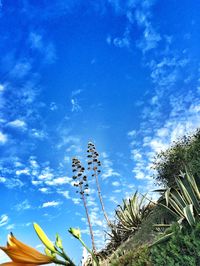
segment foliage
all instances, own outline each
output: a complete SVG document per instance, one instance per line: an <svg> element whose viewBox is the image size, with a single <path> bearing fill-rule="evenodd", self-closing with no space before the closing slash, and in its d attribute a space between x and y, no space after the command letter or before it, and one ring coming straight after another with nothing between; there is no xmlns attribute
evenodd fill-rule
<svg viewBox="0 0 200 266"><path fill-rule="evenodd" d="M92 265L99 266L99 263L97 258L94 253L94 252L91 251L87 246L83 240L82 241L81 233L80 229L72 228L71 228L67 231L71 234L77 239L79 240L79 241L87 251L88 251L92 258ZM93 263L94 261L94 265Z"/></svg>
<svg viewBox="0 0 200 266"><path fill-rule="evenodd" d="M182 227L182 223L186 222L189 226L193 226L200 221L199 214L200 216L200 191L197 184L197 180L199 185L200 179L198 178L195 179L193 175L188 173L186 169L186 173L181 175L182 177L175 178L176 183L178 188L169 188L165 190L165 197L166 203L162 205L175 216L180 227ZM156 241L153 245L160 243L165 241L173 235L173 233L170 229L169 232L164 234L160 239ZM157 227L166 227L166 225L157 225Z"/></svg>
<svg viewBox="0 0 200 266"><path fill-rule="evenodd" d="M183 172L186 165L191 172L195 177L200 175L200 129L198 129L194 135L190 136L185 136L181 139L175 142L170 148L165 151L158 154L154 162L153 168L158 172L154 177L156 182L160 185L171 187L175 184L175 178L179 175L181 170Z"/></svg>
<svg viewBox="0 0 200 266"><path fill-rule="evenodd" d="M132 250L130 250L124 254L119 252L119 253L114 256L116 257L111 260L109 265L114 266L119 266L117 265L124 266L152 266L150 258L150 253L148 247L145 245Z"/></svg>
<svg viewBox="0 0 200 266"><path fill-rule="evenodd" d="M200 265L200 223L197 223L194 228L187 227L183 227L182 232L177 224L172 226L172 230L173 234L169 241L160 244L155 246L151 250L151 258L153 265L158 266L175 266L173 265L182 266L189 266Z"/></svg>
<svg viewBox="0 0 200 266"><path fill-rule="evenodd" d="M105 248L98 253L101 257L105 258L109 257L116 249L118 251L119 246L126 250L136 246L140 243L140 245L152 240L154 232L152 232L154 223L158 222L158 217L161 217L160 211L163 213L160 206L155 206L149 203L147 204L144 203L144 197L139 198L136 191L135 197L133 197L130 199L133 210L132 213L134 213L133 202L133 198L134 198L134 204L138 203L138 206L135 206L135 209L139 210L138 213L138 217L141 217L136 219L137 223L134 224L134 228L132 227L127 229L123 228L118 218L115 222L117 223L112 223L111 231L106 234L109 236L109 242ZM125 206L124 205L120 207L120 210L126 210L128 205L128 211L130 207L129 204L129 200L124 200ZM140 208L138 209L139 204Z"/></svg>
<svg viewBox="0 0 200 266"><path fill-rule="evenodd" d="M186 171L187 172L180 177L175 178L176 184L177 184L177 188L169 188L165 190L166 209L167 207L177 218L182 220L186 220L190 226L194 225L195 221L195 219L199 219L200 211L200 191L197 184L198 182L200 185L200 179L195 177L191 174Z"/></svg>
<svg viewBox="0 0 200 266"><path fill-rule="evenodd" d="M151 202L148 202L148 204L145 204L145 196L140 197L138 196L138 192L136 191L132 197L127 200L123 198L123 205L121 206L119 205L117 210L116 211L116 216L118 223L118 228L125 232L123 233L126 234L130 234L130 233L138 230L141 225L142 220L146 218L152 208Z"/></svg>

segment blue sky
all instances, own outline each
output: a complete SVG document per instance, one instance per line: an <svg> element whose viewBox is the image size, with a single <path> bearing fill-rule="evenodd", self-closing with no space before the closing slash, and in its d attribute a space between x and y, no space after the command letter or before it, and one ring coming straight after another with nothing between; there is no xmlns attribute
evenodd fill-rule
<svg viewBox="0 0 200 266"><path fill-rule="evenodd" d="M151 0L98 0L94 1L68 0L36 1L26 0L8 1L1 1L0 14L0 143L1 158L0 165L0 189L1 193L0 220L0 244L5 245L7 232L13 231L17 237L33 246L38 246L39 242L33 231L32 222L39 222L53 241L56 231L62 236L67 251L78 263L81 252L80 245L66 233L70 226L81 228L85 240L90 246L90 241L83 207L72 186L71 157L78 156L84 163L88 141L93 141L96 145L103 166L100 181L106 208L112 219L114 210L121 201L138 189L142 192L150 192L154 187L151 167L153 158L157 152L165 149L175 140L185 133L193 132L200 124L200 52L199 48L200 32L200 20L199 16L200 2L196 0L171 1ZM102 247L104 239L102 236L105 225L96 196L96 188L94 182L90 177L90 195L88 202L97 246ZM1 261L5 261L5 256L1 254Z"/></svg>

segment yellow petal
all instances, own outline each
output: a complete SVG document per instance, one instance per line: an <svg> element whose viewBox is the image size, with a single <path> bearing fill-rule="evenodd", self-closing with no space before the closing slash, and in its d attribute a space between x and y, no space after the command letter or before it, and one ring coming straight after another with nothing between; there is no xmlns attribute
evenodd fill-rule
<svg viewBox="0 0 200 266"><path fill-rule="evenodd" d="M36 232L38 236L45 246L50 250L54 252L56 252L55 248L53 244L49 239L40 226L36 223L33 224L33 225Z"/></svg>

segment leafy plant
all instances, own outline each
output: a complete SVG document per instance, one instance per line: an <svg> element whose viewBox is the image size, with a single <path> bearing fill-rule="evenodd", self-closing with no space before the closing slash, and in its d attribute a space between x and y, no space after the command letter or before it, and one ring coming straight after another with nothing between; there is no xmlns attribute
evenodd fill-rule
<svg viewBox="0 0 200 266"><path fill-rule="evenodd" d="M136 191L132 197L127 200L123 198L123 206L119 205L117 210L116 211L116 217L118 221L118 227L126 232L133 232L139 229L139 228L141 224L142 220L146 218L150 212L152 208L151 202L148 202L148 204L145 204L145 200L146 200L145 196L140 197L138 196L138 192Z"/></svg>
<svg viewBox="0 0 200 266"><path fill-rule="evenodd" d="M155 181L160 185L167 187L171 187L176 185L175 178L179 175L180 171L185 171L185 164L189 168L194 177L200 176L200 129L198 129L194 134L189 136L185 136L177 141L173 143L171 147L165 151L160 152L156 157L154 161L154 165L153 167L157 172L154 176Z"/></svg>
<svg viewBox="0 0 200 266"><path fill-rule="evenodd" d="M86 250L90 253L95 264L95 266L99 266L99 263L97 258L94 253L95 252L93 252L90 250L82 239L81 237L81 233L79 229L74 228L70 228L68 231L77 239L78 239L83 246L85 249L86 247Z"/></svg>
<svg viewBox="0 0 200 266"><path fill-rule="evenodd" d="M186 170L186 173L175 179L178 188L167 188L164 193L166 202L167 203L163 204L159 203L172 213L176 219L177 223L178 223L180 228L182 228L182 223L186 222L189 226L193 227L196 223L200 221L200 192L199 188L197 184L197 179L200 185L200 179L195 177ZM168 230L168 234L166 231L160 239L156 241L153 245L160 243L169 239L173 235L172 231ZM155 225L162 227L165 225Z"/></svg>
<svg viewBox="0 0 200 266"><path fill-rule="evenodd" d="M53 258L53 262L57 264L73 266L75 266L75 265L68 255L65 252L62 245L62 241L59 235L57 233L55 244L52 243L47 236L40 226L36 223L33 224L36 233L41 241L44 245L45 247L45 251L46 255ZM58 260L56 257L57 255L64 259L66 261Z"/></svg>
<svg viewBox="0 0 200 266"><path fill-rule="evenodd" d="M123 254L120 253L118 254L111 260L109 265L114 266L119 266L117 265L124 266L153 266L152 262L151 264L150 252L147 245L143 245L131 250L127 251Z"/></svg>
<svg viewBox="0 0 200 266"><path fill-rule="evenodd" d="M200 210L200 192L199 188L197 184L197 179L199 184L200 184L200 179L194 178L195 177L186 170L186 173L175 179L176 180L177 188L169 188L165 190L165 197L166 203L165 207L168 208L175 217L177 217L178 221L180 222L184 220L185 221L191 226L195 225L196 220L199 220Z"/></svg>
<svg viewBox="0 0 200 266"><path fill-rule="evenodd" d="M185 266L189 266L200 265L200 248L199 250L200 244L200 223L197 223L194 228L188 227L184 227L181 232L179 226L175 223L171 228L172 235L168 242L162 243L151 248L151 261L154 266L163 266L167 265L172 266L176 265Z"/></svg>

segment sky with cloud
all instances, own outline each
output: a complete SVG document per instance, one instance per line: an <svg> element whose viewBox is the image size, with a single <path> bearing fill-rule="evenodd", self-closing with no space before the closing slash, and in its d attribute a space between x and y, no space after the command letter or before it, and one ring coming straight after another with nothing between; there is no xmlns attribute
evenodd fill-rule
<svg viewBox="0 0 200 266"><path fill-rule="evenodd" d="M1 0L0 5L0 153L0 192L1 197L0 218L0 244L5 245L7 233L11 231L20 239L33 246L37 246L39 242L32 228L32 222L38 222L53 240L56 232L60 233L70 256L78 263L81 256L81 249L79 243L70 237L67 231L70 226L81 228L85 240L90 246L90 239L82 203L73 186L71 163L72 157L76 156L85 164L88 140L94 142L99 153L102 164L102 172L100 182L106 209L112 219L115 207L137 189L144 193L154 190L151 165L156 153L167 148L172 142L185 134L193 132L200 126L200 51L199 47L200 33L200 2L196 0L189 1L133 0L98 0L94 1L70 0L35 1L31 0ZM97 190L94 181L90 175L89 180L90 193L88 204L97 246L102 247L104 240L104 231L106 227L97 198ZM4 260L5 256L1 255L0 260Z"/></svg>

